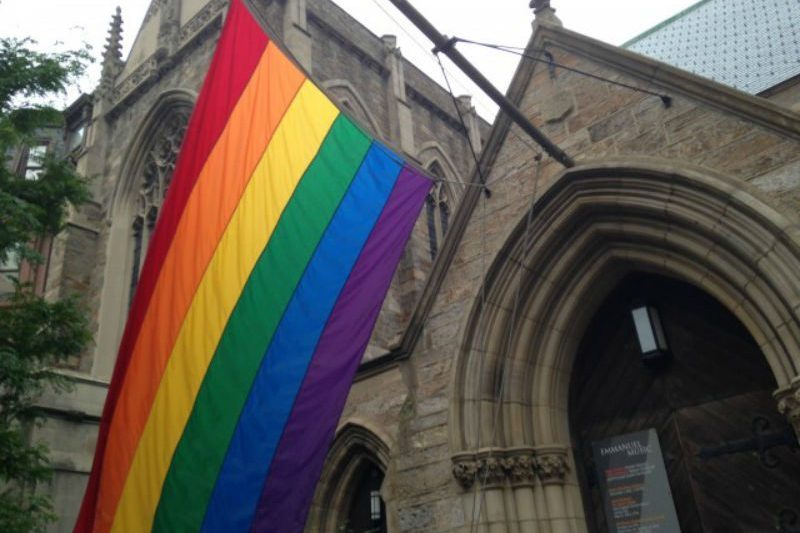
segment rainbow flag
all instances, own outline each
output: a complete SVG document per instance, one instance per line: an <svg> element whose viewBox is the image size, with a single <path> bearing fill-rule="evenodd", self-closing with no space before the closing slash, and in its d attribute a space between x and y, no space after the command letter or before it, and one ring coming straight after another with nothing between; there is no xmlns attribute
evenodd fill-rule
<svg viewBox="0 0 800 533"><path fill-rule="evenodd" d="M121 345L101 424L93 469L75 530L79 532L301 531L321 468L351 384L392 277L431 182L367 134L340 111L265 34L240 0L232 0L218 46L188 127L169 191L144 265Z"/></svg>

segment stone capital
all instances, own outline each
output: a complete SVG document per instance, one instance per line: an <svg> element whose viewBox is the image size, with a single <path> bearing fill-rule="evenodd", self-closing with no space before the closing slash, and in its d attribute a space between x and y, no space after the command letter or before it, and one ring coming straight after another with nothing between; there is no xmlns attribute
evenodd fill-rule
<svg viewBox="0 0 800 533"><path fill-rule="evenodd" d="M536 455L537 473L542 485L559 484L563 484L567 473L569 469L567 458L567 451L566 447L560 446L544 446L536 448Z"/></svg>
<svg viewBox="0 0 800 533"><path fill-rule="evenodd" d="M461 453L452 457L452 473L458 483L465 489L469 489L474 483L476 478L478 467L478 463L474 453Z"/></svg>
<svg viewBox="0 0 800 533"><path fill-rule="evenodd" d="M505 471L512 486L534 486L537 476L537 465L533 448L514 448L506 451L504 462Z"/></svg>
<svg viewBox="0 0 800 533"><path fill-rule="evenodd" d="M505 483L506 479L506 471L503 454L502 452L491 454L478 459L478 466L477 479L482 487L492 488L502 487Z"/></svg>
<svg viewBox="0 0 800 533"><path fill-rule="evenodd" d="M465 489L470 489L476 482L480 487L493 488L501 487L509 483L513 487L534 485L537 477L537 468L534 450L528 447L506 449L485 449L476 453L470 452L459 453L452 457L453 466L452 472L458 483Z"/></svg>
<svg viewBox="0 0 800 533"><path fill-rule="evenodd" d="M786 418L793 427L798 440L800 441L800 376L796 376L789 385L775 391L774 396L777 402L778 411Z"/></svg>

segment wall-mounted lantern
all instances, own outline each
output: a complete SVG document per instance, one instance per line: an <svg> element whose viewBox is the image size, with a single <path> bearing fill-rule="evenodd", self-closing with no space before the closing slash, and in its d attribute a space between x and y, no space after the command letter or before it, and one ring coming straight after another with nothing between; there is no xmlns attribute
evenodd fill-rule
<svg viewBox="0 0 800 533"><path fill-rule="evenodd" d="M633 320L640 349L642 360L646 362L660 360L669 355L669 348L659 314L656 308L645 303L637 302L632 305L631 310L631 315Z"/></svg>

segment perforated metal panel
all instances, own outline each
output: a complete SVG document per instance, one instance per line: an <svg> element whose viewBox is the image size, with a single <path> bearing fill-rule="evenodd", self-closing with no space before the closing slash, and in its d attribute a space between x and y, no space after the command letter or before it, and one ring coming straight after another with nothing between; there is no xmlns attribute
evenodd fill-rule
<svg viewBox="0 0 800 533"><path fill-rule="evenodd" d="M703 0L622 46L628 49L753 94L757 94L800 73L800 0Z"/></svg>

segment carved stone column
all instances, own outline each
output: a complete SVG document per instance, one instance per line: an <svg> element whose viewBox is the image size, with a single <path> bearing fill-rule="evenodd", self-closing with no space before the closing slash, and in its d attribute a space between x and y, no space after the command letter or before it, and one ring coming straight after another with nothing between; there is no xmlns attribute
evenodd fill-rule
<svg viewBox="0 0 800 533"><path fill-rule="evenodd" d="M547 509L547 517L550 521L553 533L569 533L571 529L569 521L569 514L567 510L565 488L565 480L569 467L567 459L567 447L559 445L549 445L536 447L537 465L537 473L543 488Z"/></svg>
<svg viewBox="0 0 800 533"><path fill-rule="evenodd" d="M788 386L775 391L774 396L777 401L778 410L782 415L786 417L794 429L796 437L800 443L800 376L796 376Z"/></svg>
<svg viewBox="0 0 800 533"><path fill-rule="evenodd" d="M537 526L537 514L534 489L537 481L537 468L534 448L526 447L507 449L505 461L507 475L511 485L516 518L521 533L539 533Z"/></svg>
<svg viewBox="0 0 800 533"><path fill-rule="evenodd" d="M415 142L413 128L413 120L410 106L407 99L406 88L402 55L397 45L397 38L393 35L385 35L381 37L383 43L384 63L389 72L388 100L389 104L390 134L392 138L406 154L415 157Z"/></svg>

